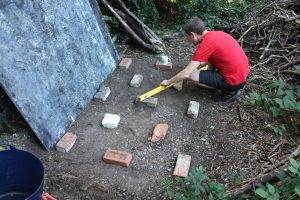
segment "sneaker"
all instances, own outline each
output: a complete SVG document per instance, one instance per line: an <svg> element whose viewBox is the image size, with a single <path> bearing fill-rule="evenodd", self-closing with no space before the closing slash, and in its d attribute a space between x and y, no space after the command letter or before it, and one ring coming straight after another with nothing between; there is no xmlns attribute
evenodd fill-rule
<svg viewBox="0 0 300 200"><path fill-rule="evenodd" d="M238 91L232 92L223 92L221 95L214 99L215 102L226 102L224 103L232 102L237 99L237 98L241 96L241 93L239 89Z"/></svg>

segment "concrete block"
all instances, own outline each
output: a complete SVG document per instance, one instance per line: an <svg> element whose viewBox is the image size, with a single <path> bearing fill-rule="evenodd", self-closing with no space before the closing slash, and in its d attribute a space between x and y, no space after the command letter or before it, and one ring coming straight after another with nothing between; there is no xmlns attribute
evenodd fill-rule
<svg viewBox="0 0 300 200"><path fill-rule="evenodd" d="M156 64L156 68L160 69L161 70L171 70L172 68L172 63L171 62L166 64L163 64L159 61L157 61Z"/></svg>
<svg viewBox="0 0 300 200"><path fill-rule="evenodd" d="M194 119L198 117L199 107L200 106L199 102L193 101L192 100L189 104L188 110L187 112L187 116L191 118L195 118Z"/></svg>
<svg viewBox="0 0 300 200"><path fill-rule="evenodd" d="M174 86L173 84L173 88L174 88L179 91L181 91L183 87L183 81L181 81L177 82Z"/></svg>
<svg viewBox="0 0 300 200"><path fill-rule="evenodd" d="M162 123L158 124L157 124L154 129L151 139L151 142L156 142L162 139L164 139L165 135L166 136L168 128L169 127L168 124Z"/></svg>
<svg viewBox="0 0 300 200"><path fill-rule="evenodd" d="M118 124L120 121L120 116L116 114L112 114L106 113L102 121L102 124L104 127L112 129L113 128L117 128Z"/></svg>
<svg viewBox="0 0 300 200"><path fill-rule="evenodd" d="M130 58L123 58L119 64L119 67L121 70L128 69L132 62L132 59Z"/></svg>
<svg viewBox="0 0 300 200"><path fill-rule="evenodd" d="M143 76L139 74L135 74L132 79L130 83L130 86L133 87L140 87L141 83L143 79Z"/></svg>
<svg viewBox="0 0 300 200"><path fill-rule="evenodd" d="M175 176L179 176L184 178L188 176L191 160L191 156L189 155L182 154L180 153L177 158L175 169L174 168L173 175Z"/></svg>
<svg viewBox="0 0 300 200"><path fill-rule="evenodd" d="M150 97L141 102L148 106L154 108L157 106L158 102L158 98L152 97Z"/></svg>
<svg viewBox="0 0 300 200"><path fill-rule="evenodd" d="M132 159L132 154L126 152L120 151L109 149L105 152L105 153L102 159L103 159L103 161L109 164L113 164L118 165L125 167L128 167Z"/></svg>
<svg viewBox="0 0 300 200"><path fill-rule="evenodd" d="M76 135L70 132L67 132L58 142L56 145L56 150L61 152L65 153L69 152L71 148L72 148L76 141L77 137Z"/></svg>
<svg viewBox="0 0 300 200"><path fill-rule="evenodd" d="M99 91L99 93L98 91L94 97L96 99L101 99L102 101L106 101L106 100L110 94L111 92L110 88L105 86L102 86Z"/></svg>

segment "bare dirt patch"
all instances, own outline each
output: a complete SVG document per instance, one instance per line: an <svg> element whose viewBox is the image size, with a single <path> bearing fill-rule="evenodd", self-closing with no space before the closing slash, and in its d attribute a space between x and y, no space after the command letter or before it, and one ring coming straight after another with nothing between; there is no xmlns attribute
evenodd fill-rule
<svg viewBox="0 0 300 200"><path fill-rule="evenodd" d="M158 56L131 48L125 54L133 58L133 62L129 69L124 71L118 69L103 83L111 89L111 94L105 102L98 100L93 100L79 116L69 131L76 133L78 138L74 147L66 154L55 151L47 152L32 133L27 129L12 133L4 133L0 135L1 139L10 141L20 148L33 153L41 159L45 166L45 190L58 199L118 199L162 199L165 195L162 189L161 182L166 178L170 178L175 165L177 156L180 152L192 156L192 167L200 165L204 166L210 176L225 184L229 184L228 173L230 169L240 170L249 168L249 162L263 162L274 145L278 143L280 139L268 134L264 134L261 128L270 120L268 115L257 119L257 111L245 110L242 103L243 97L238 101L230 104L219 104L212 101L216 91L196 87L190 83L185 82L182 92L171 88L157 95L159 101L157 108L152 108L134 104L136 96L144 93L158 86L162 80L171 77L187 64L194 49L182 38L166 43L173 62L173 68L170 72L157 70L154 66ZM107 148L125 151L133 153L133 160L128 168L107 164L103 162L101 158ZM163 141L153 144L148 139L157 123L169 123L169 129L166 137ZM119 114L122 118L117 129L106 129L100 125L105 113ZM201 104L198 119L190 119L186 115L188 105L193 99ZM134 74L142 74L144 79L140 88L131 88L129 83ZM258 154L254 161L250 159L249 153L254 151ZM277 156L284 154L284 149Z"/></svg>

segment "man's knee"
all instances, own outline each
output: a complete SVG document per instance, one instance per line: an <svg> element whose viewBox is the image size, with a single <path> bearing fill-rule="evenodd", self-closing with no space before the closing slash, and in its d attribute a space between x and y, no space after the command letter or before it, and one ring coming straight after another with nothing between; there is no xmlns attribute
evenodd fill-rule
<svg viewBox="0 0 300 200"><path fill-rule="evenodd" d="M199 82L199 70L195 70L189 75L188 79L195 82Z"/></svg>

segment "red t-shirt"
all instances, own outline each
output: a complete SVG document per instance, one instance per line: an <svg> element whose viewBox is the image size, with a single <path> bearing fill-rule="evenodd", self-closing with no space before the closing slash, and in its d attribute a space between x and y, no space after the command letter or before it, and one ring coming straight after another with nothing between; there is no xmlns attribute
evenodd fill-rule
<svg viewBox="0 0 300 200"><path fill-rule="evenodd" d="M208 31L204 36L201 42L195 52L192 60L200 62L210 62L226 80L228 84L233 85L238 85L245 82L250 70L247 57L238 43L232 36L224 32L220 31Z"/></svg>

